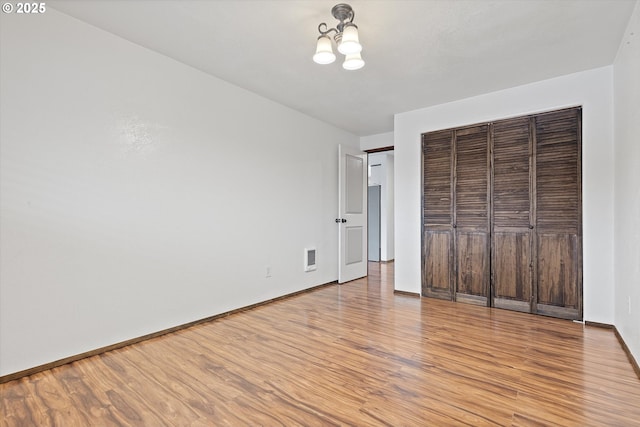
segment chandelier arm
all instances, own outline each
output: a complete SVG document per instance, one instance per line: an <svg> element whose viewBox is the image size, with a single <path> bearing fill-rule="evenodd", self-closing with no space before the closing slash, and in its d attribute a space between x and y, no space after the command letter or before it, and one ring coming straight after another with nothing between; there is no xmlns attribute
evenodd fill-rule
<svg viewBox="0 0 640 427"><path fill-rule="evenodd" d="M318 30L322 36L328 35L330 32L335 31L337 35L338 31L339 32L336 28L332 28L328 29L326 28L328 27L326 23L322 23L318 25ZM324 25L325 30L323 32L322 28Z"/></svg>

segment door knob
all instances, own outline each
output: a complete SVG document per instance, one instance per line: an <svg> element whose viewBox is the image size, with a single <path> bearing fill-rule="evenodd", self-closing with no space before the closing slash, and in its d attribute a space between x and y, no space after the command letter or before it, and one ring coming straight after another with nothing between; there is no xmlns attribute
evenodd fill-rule
<svg viewBox="0 0 640 427"><path fill-rule="evenodd" d="M534 226L533 225L529 225L529 229L534 229Z"/></svg>
<svg viewBox="0 0 640 427"><path fill-rule="evenodd" d="M336 223L340 223L341 222L340 218L336 218L335 221Z"/></svg>
<svg viewBox="0 0 640 427"><path fill-rule="evenodd" d="M347 220L343 218L342 220L341 218L341 222L343 223L346 223L347 221Z"/></svg>

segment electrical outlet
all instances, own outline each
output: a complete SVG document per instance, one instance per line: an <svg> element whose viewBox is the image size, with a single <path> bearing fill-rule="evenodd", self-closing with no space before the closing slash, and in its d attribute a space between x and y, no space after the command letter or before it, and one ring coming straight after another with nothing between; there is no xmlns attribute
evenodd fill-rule
<svg viewBox="0 0 640 427"><path fill-rule="evenodd" d="M268 278L272 277L271 270L271 268L272 267L268 266L266 268L266 276L264 277Z"/></svg>

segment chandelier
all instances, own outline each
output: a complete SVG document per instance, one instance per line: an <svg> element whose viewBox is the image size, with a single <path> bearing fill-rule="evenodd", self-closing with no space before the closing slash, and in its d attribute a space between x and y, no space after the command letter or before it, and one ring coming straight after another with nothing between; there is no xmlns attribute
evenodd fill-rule
<svg viewBox="0 0 640 427"><path fill-rule="evenodd" d="M339 21L336 28L328 28L326 23L319 24L318 29L320 35L317 40L316 54L313 57L314 62L321 64L329 64L335 62L336 56L333 52L332 43L329 33L335 32L334 38L338 51L346 57L342 67L347 70L356 70L362 68L365 64L360 55L362 48L361 44L359 43L358 28L353 22L355 14L351 6L347 4L337 4L331 10L333 17Z"/></svg>

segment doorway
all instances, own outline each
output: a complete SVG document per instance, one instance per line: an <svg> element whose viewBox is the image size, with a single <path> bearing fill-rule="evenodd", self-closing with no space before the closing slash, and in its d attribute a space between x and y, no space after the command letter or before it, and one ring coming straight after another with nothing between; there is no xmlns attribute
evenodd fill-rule
<svg viewBox="0 0 640 427"><path fill-rule="evenodd" d="M394 260L394 150L368 153L368 255L368 260L374 262L389 262Z"/></svg>

